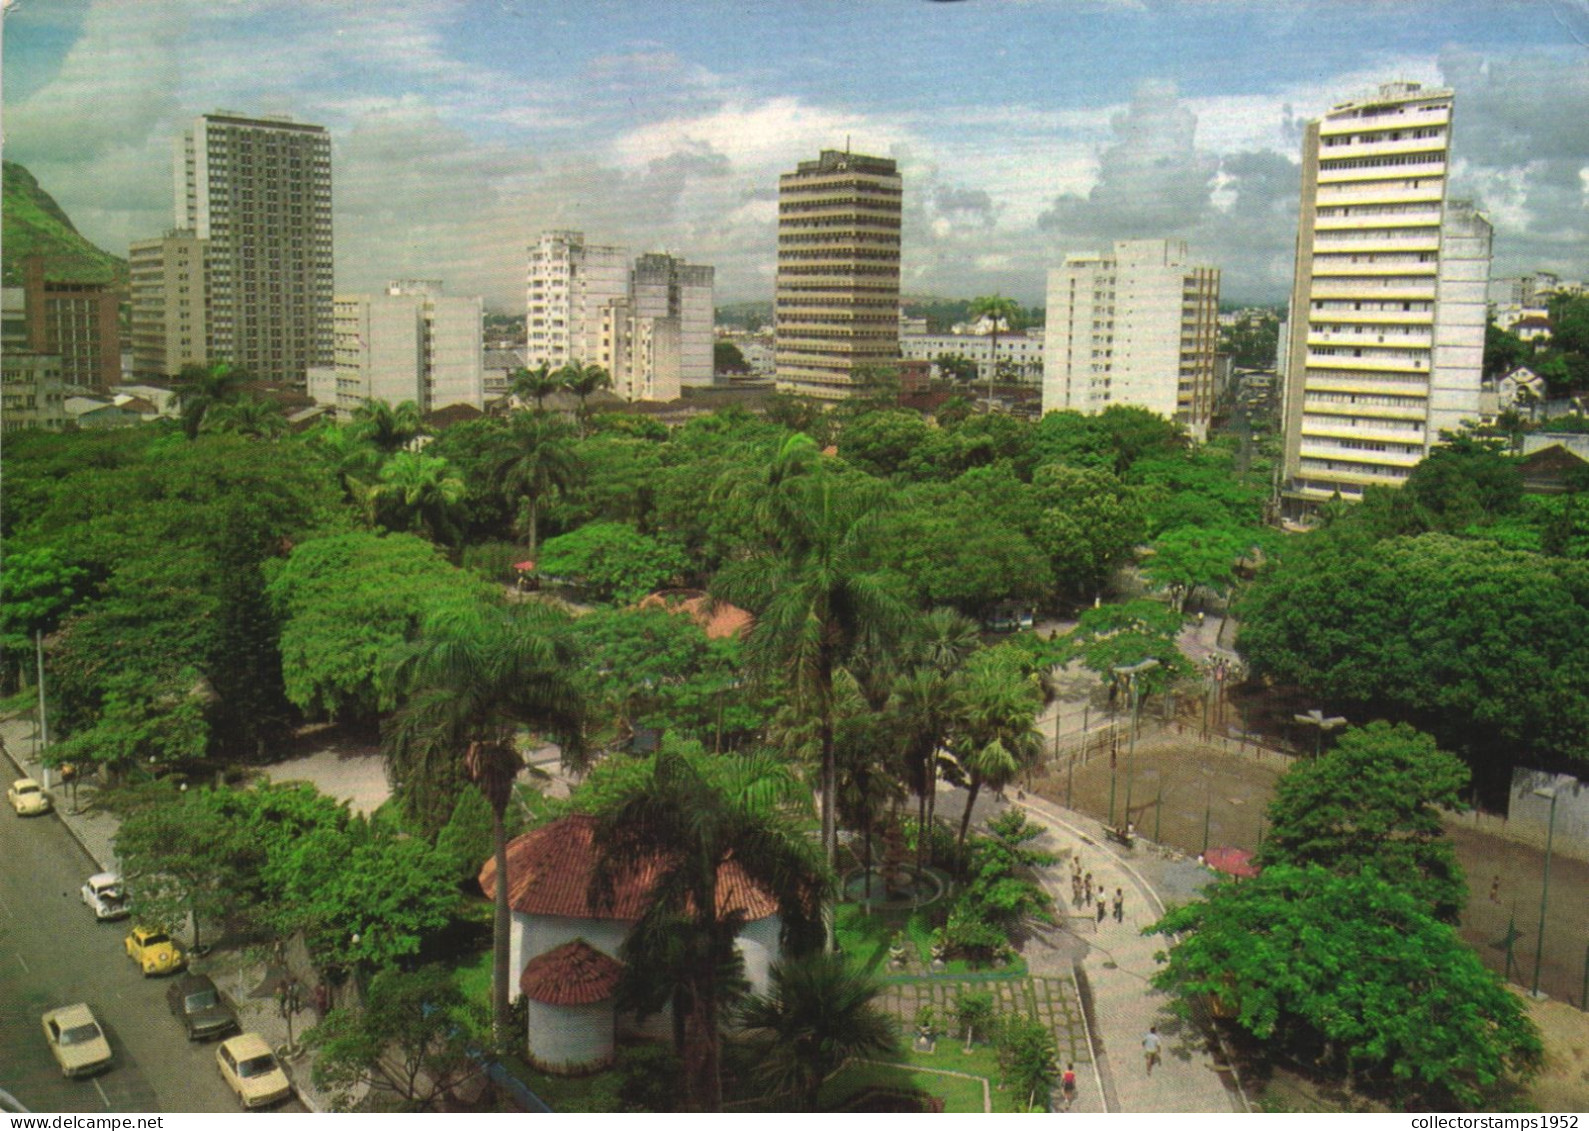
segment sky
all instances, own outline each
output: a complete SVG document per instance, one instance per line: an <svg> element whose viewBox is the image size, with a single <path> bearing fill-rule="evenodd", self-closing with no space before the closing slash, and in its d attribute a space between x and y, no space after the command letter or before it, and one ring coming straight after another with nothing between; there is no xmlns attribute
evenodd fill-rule
<svg viewBox="0 0 1589 1131"><path fill-rule="evenodd" d="M171 146L197 115L214 110L283 114L328 127L332 137L337 292L377 291L391 278L432 277L505 313L522 313L527 246L546 228L580 228L591 241L669 252L716 267L718 302L770 300L775 266L777 176L828 147L895 158L905 181L902 286L907 294L960 297L997 292L1041 304L1047 269L1123 238L1184 238L1195 258L1221 267L1226 300L1284 302L1293 268L1301 134L1306 121L1384 81L1408 80L1455 89L1452 196L1475 199L1495 223L1495 276L1549 269L1572 279L1589 275L1589 0L382 0L3 0L3 153L31 169L88 238L115 254L174 225Z"/></svg>

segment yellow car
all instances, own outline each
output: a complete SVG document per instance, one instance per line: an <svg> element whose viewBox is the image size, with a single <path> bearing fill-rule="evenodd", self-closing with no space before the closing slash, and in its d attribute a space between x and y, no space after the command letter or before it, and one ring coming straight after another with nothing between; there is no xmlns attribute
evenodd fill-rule
<svg viewBox="0 0 1589 1131"><path fill-rule="evenodd" d="M44 1035L65 1076L73 1077L91 1074L112 1064L113 1055L107 1040L87 1004L80 1003L48 1011L41 1019Z"/></svg>
<svg viewBox="0 0 1589 1131"><path fill-rule="evenodd" d="M222 1042L216 1051L217 1064L224 1079L246 1110L264 1106L286 1098L291 1092L291 1083L264 1038L254 1033L245 1033Z"/></svg>
<svg viewBox="0 0 1589 1131"><path fill-rule="evenodd" d="M7 791L7 799L19 816L41 815L50 811L52 804L50 796L37 781L31 778L24 778L14 781Z"/></svg>
<svg viewBox="0 0 1589 1131"><path fill-rule="evenodd" d="M164 930L138 926L124 939L127 956L140 965L145 976L171 972L181 969L184 964L184 957L180 948Z"/></svg>

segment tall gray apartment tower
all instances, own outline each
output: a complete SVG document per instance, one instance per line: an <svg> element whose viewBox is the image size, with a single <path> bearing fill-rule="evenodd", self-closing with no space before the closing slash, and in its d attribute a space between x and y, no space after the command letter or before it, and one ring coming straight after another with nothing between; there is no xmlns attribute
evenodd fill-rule
<svg viewBox="0 0 1589 1131"><path fill-rule="evenodd" d="M303 384L308 368L333 364L333 266L330 138L325 128L281 117L247 116L223 111L200 116L177 144L175 156L176 226L207 242L210 292L209 357L244 367L256 378Z"/></svg>

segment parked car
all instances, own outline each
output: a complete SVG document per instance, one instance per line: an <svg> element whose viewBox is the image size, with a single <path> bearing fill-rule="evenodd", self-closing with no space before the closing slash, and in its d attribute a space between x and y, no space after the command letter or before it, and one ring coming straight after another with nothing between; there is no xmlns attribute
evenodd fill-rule
<svg viewBox="0 0 1589 1131"><path fill-rule="evenodd" d="M80 890L83 903L92 909L97 920L108 921L126 917L130 912L126 900L125 890L120 876L113 873L98 873L88 878Z"/></svg>
<svg viewBox="0 0 1589 1131"><path fill-rule="evenodd" d="M284 1099L291 1094L291 1084L267 1042L257 1033L245 1033L222 1042L217 1049L216 1058L221 1075L246 1110L264 1106Z"/></svg>
<svg viewBox="0 0 1589 1131"><path fill-rule="evenodd" d="M125 939L126 954L140 966L145 976L172 972L182 968L184 964L184 957L180 948L164 930L136 925Z"/></svg>
<svg viewBox="0 0 1589 1131"><path fill-rule="evenodd" d="M172 1012L183 1024L191 1041L222 1035L238 1027L236 1014L220 993L212 980L206 975L186 974L168 987L166 995L168 1004Z"/></svg>
<svg viewBox="0 0 1589 1131"><path fill-rule="evenodd" d="M89 1075L112 1064L113 1056L109 1043L87 1004L80 1003L55 1009L44 1014L41 1021L45 1038L64 1075L70 1077Z"/></svg>
<svg viewBox="0 0 1589 1131"><path fill-rule="evenodd" d="M14 781L7 791L7 799L19 816L41 815L50 811L53 805L49 794L45 792L39 782L31 778L22 778Z"/></svg>

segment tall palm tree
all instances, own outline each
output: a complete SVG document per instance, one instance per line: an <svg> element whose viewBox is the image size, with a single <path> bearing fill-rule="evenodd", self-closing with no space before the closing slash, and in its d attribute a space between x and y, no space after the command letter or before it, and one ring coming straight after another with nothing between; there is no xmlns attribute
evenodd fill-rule
<svg viewBox="0 0 1589 1131"><path fill-rule="evenodd" d="M468 492L464 481L454 473L445 459L423 453L400 451L391 457L380 470L377 482L365 491L369 520L394 531L418 531L433 542L456 543L458 531L453 518Z"/></svg>
<svg viewBox="0 0 1589 1131"><path fill-rule="evenodd" d="M558 370L561 386L579 398L580 437L586 434L588 423L587 397L599 390L612 387L611 375L598 365L576 361L572 361Z"/></svg>
<svg viewBox="0 0 1589 1131"><path fill-rule="evenodd" d="M744 1002L738 1017L746 1036L761 1052L754 1073L776 1091L791 1091L802 1110L814 1110L822 1082L849 1058L893 1051L898 1037L895 1021L875 1003L884 986L873 975L851 964L842 956L818 953L777 962L771 969L769 991Z"/></svg>
<svg viewBox="0 0 1589 1131"><path fill-rule="evenodd" d="M389 455L403 449L422 432L424 427L420 407L413 401L404 401L394 407L385 400L368 400L354 411L350 427L355 434L364 438L383 454Z"/></svg>
<svg viewBox="0 0 1589 1131"><path fill-rule="evenodd" d="M709 778L683 748L666 743L652 761L649 773L611 800L599 815L595 838L600 855L591 883L591 900L596 906L610 905L619 879L638 870L657 869L650 905L633 930L637 938L677 932L680 922L690 925L680 944L683 967L677 975L687 989L686 1068L691 1098L702 1109L715 1112L721 1107L720 1035L724 972L734 961L734 940L746 917L718 888L725 869L731 867L775 901L786 927L804 925L830 885L826 871L797 827L778 811L717 779Z"/></svg>
<svg viewBox="0 0 1589 1131"><path fill-rule="evenodd" d="M985 317L990 320L991 332L991 354L988 386L987 413L992 411L994 379L998 366L998 355L997 348L1001 329L1013 329L1021 313L1021 307L1015 300L996 294L976 297L970 302L969 313L972 319L977 320Z"/></svg>
<svg viewBox="0 0 1589 1131"><path fill-rule="evenodd" d="M561 420L543 416L525 416L520 414L510 422L506 443L493 460L492 480L510 497L515 496L523 499L529 559L534 560L538 549L538 524L540 509L544 502L571 489L583 478L583 464L572 443L568 426Z"/></svg>
<svg viewBox="0 0 1589 1131"><path fill-rule="evenodd" d="M259 439L274 439L285 433L289 425L281 406L276 402L253 396L242 396L235 399L212 405L204 415L200 427L201 432L230 432Z"/></svg>
<svg viewBox="0 0 1589 1131"><path fill-rule="evenodd" d="M394 783L411 796L423 790L438 761L458 766L483 793L491 807L497 882L493 942L493 1030L499 1047L505 1047L509 1033L509 944L511 923L508 901L505 819L513 785L523 765L518 742L523 731L547 732L560 743L564 765L583 766L585 704L574 678L579 656L561 627L565 618L545 605L450 607L424 622L418 639L392 656L387 683L389 701L403 703L386 734L386 754Z"/></svg>
<svg viewBox="0 0 1589 1131"><path fill-rule="evenodd" d="M515 369L510 377L510 390L522 402L531 399L535 400L535 412L539 414L544 413L544 399L564 386L558 375L554 374L549 364L544 362L533 370L522 367Z"/></svg>
<svg viewBox="0 0 1589 1131"><path fill-rule="evenodd" d="M1022 767L1041 757L1041 738L1034 725L1045 698L1040 678L1024 674L1018 662L994 649L979 654L968 664L955 699L954 750L968 781L968 798L959 833L959 843L965 844L975 800L985 784L999 790L1015 779Z"/></svg>
<svg viewBox="0 0 1589 1131"><path fill-rule="evenodd" d="M176 399L180 409L183 429L189 440L197 438L206 415L215 407L232 402L240 395L240 385L249 378L245 371L224 361L216 361L207 365L189 364L182 367L176 385Z"/></svg>
<svg viewBox="0 0 1589 1131"><path fill-rule="evenodd" d="M351 501L362 502L370 485L378 474L381 459L374 447L352 429L324 421L307 434L306 440L311 449L329 465L343 489L345 497Z"/></svg>
<svg viewBox="0 0 1589 1131"><path fill-rule="evenodd" d="M888 499L872 480L845 481L821 464L772 481L759 512L769 538L770 547L719 576L723 597L757 614L746 642L746 661L764 677L782 677L795 708L815 721L821 753L822 844L830 868L836 860L835 680L841 667L864 652L877 655L901 633L908 613L904 602L880 574L871 571L864 560L876 517Z"/></svg>

